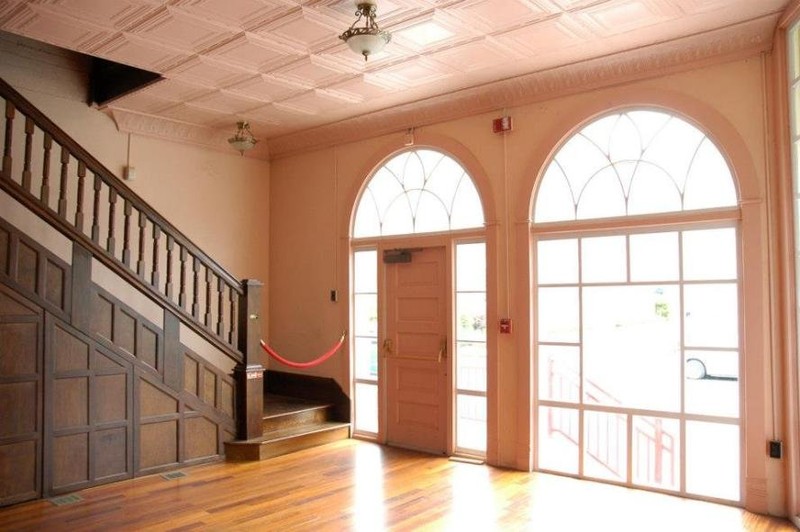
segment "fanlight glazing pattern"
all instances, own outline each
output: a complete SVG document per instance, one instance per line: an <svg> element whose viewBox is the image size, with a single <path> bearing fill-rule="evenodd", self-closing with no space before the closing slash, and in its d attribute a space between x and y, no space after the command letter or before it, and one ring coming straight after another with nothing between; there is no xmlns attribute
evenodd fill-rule
<svg viewBox="0 0 800 532"><path fill-rule="evenodd" d="M481 227L484 221L481 201L471 177L459 163L444 153L428 149L417 149L404 152L392 158L376 171L361 196L356 212L353 237L366 237L433 232L477 227Z"/></svg>
<svg viewBox="0 0 800 532"><path fill-rule="evenodd" d="M682 119L664 112L651 110L633 110L605 116L589 124L569 139L559 150L548 166L537 194L533 215L536 223L661 213L733 206L737 205L737 193L728 164L716 145L698 128Z"/></svg>

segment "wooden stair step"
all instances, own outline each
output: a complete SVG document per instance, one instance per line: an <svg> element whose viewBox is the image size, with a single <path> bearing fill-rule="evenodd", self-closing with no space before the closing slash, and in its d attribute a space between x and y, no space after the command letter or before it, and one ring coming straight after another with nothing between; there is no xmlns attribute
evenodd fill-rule
<svg viewBox="0 0 800 532"><path fill-rule="evenodd" d="M350 424L346 423L330 421L324 421L298 426L288 427L270 432L262 437L249 440L227 442L225 446L227 460L261 460L340 440L350 438Z"/></svg>
<svg viewBox="0 0 800 532"><path fill-rule="evenodd" d="M331 404L325 403L313 402L301 399L281 396L266 396L264 407L262 421L263 434L270 434L289 428L309 425L329 421L331 416Z"/></svg>

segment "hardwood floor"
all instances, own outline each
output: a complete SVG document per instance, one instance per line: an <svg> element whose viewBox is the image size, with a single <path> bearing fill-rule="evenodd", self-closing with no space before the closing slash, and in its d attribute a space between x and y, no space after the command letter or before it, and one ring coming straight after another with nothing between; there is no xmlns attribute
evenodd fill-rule
<svg viewBox="0 0 800 532"><path fill-rule="evenodd" d="M168 481L157 475L79 491L83 501L60 508L45 500L0 509L0 530L281 530L432 530L487 531L494 530L579 531L781 531L796 530L788 521L756 515L736 508L550 475L526 473L452 461L356 440L346 440L261 462L212 464L185 468L186 477Z"/></svg>

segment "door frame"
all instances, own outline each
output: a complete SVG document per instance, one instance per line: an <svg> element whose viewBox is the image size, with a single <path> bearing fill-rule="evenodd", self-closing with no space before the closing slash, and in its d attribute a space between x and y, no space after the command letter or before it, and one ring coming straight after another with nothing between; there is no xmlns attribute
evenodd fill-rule
<svg viewBox="0 0 800 532"><path fill-rule="evenodd" d="M453 337L455 332L453 327L454 289L453 261L454 239L449 235L431 235L419 236L409 235L380 241L377 246L378 298L378 441L388 445L387 415L388 409L388 394L386 378L387 372L387 361L383 351L384 342L387 338L387 276L383 255L385 251L400 248L409 249L443 247L445 259L444 267L445 271L446 295L445 304L447 348L448 353L454 353ZM445 369L446 375L444 381L446 388L446 396L444 408L446 429L444 451L447 456L452 455L455 449L454 440L454 399L454 356L446 358Z"/></svg>

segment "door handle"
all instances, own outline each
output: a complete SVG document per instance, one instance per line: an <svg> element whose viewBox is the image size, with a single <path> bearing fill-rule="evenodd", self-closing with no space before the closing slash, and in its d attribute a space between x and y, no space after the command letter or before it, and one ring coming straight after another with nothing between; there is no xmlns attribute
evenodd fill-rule
<svg viewBox="0 0 800 532"><path fill-rule="evenodd" d="M443 337L441 340L439 353L438 354L438 362L441 362L443 358L447 358L447 338Z"/></svg>
<svg viewBox="0 0 800 532"><path fill-rule="evenodd" d="M383 343L384 355L385 356L393 354L393 342L390 338L386 338Z"/></svg>

